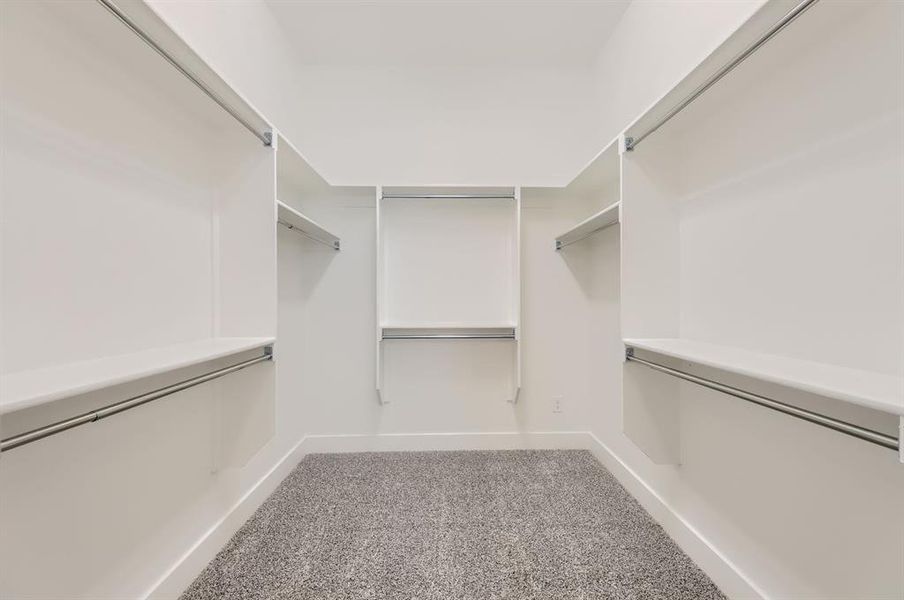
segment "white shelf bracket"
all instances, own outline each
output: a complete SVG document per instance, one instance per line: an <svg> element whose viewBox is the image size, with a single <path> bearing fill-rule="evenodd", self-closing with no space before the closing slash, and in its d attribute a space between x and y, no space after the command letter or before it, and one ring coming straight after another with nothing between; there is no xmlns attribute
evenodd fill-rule
<svg viewBox="0 0 904 600"><path fill-rule="evenodd" d="M381 214L382 186L377 186L375 192L375 238L376 242L375 255L375 287L375 371L375 386L378 402L381 407L387 403L383 395L383 346L382 342L383 296L382 250L381 227Z"/></svg>

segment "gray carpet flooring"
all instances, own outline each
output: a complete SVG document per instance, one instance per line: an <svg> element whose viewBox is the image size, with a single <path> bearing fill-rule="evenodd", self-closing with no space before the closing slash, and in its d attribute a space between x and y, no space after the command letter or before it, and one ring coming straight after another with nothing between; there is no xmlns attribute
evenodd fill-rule
<svg viewBox="0 0 904 600"><path fill-rule="evenodd" d="M220 552L182 596L183 600L218 599L516 599L670 599L705 600L725 597L588 451L501 451L331 454L308 455Z"/></svg>

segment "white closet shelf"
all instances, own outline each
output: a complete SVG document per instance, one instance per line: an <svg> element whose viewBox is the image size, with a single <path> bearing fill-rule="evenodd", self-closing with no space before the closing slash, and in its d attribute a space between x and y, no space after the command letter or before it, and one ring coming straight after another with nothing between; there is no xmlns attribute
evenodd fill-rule
<svg viewBox="0 0 904 600"><path fill-rule="evenodd" d="M904 415L904 378L823 363L749 351L734 347L678 338L657 339L623 339L625 346L683 360L803 391L898 415Z"/></svg>
<svg viewBox="0 0 904 600"><path fill-rule="evenodd" d="M334 248L336 250L340 250L340 238L327 230L313 220L287 205L281 201L277 201L278 207L278 222L293 230L295 230L312 239Z"/></svg>
<svg viewBox="0 0 904 600"><path fill-rule="evenodd" d="M9 413L81 394L87 393L219 359L271 345L276 341L274 337L222 337L183 343L127 354L77 362L43 368L4 374L0 383L0 414Z"/></svg>
<svg viewBox="0 0 904 600"><path fill-rule="evenodd" d="M619 223L620 202L616 202L596 213L583 221L568 231L556 237L556 250L559 250L569 245L582 240L595 233L612 225Z"/></svg>
<svg viewBox="0 0 904 600"><path fill-rule="evenodd" d="M457 324L385 324L381 326L381 339L387 340L396 339L515 339L516 326L510 323L504 324L478 325L455 323Z"/></svg>

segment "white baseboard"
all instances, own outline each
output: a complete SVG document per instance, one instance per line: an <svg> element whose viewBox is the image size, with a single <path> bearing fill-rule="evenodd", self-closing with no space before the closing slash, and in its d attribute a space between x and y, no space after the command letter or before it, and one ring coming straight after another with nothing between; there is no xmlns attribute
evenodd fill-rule
<svg viewBox="0 0 904 600"><path fill-rule="evenodd" d="M304 453L330 453L378 451L484 450L525 449L586 449L589 445L583 432L488 432L486 433L436 433L353 435L308 435L303 442Z"/></svg>
<svg viewBox="0 0 904 600"><path fill-rule="evenodd" d="M175 600L188 587L233 535L288 475L305 455L303 450L304 438L288 452L231 507L228 512L209 528L194 545L185 552L158 580L145 596L145 600Z"/></svg>
<svg viewBox="0 0 904 600"><path fill-rule="evenodd" d="M729 559L681 515L634 471L592 433L587 431L588 447L597 458L661 526L684 552L703 570L725 595L734 600L766 600L767 596Z"/></svg>
<svg viewBox="0 0 904 600"><path fill-rule="evenodd" d="M691 524L591 432L489 432L485 433L447 433L348 435L308 435L290 451L264 476L164 574L146 597L155 600L176 599L238 529L273 491L305 455L312 453L379 451L540 449L586 449L591 451L595 456L663 527L685 553L698 564L729 598L765 600L765 594Z"/></svg>

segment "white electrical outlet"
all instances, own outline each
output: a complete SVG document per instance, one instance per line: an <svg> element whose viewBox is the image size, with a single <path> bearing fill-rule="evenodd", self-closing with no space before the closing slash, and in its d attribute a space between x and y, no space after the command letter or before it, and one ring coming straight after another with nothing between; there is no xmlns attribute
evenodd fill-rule
<svg viewBox="0 0 904 600"><path fill-rule="evenodd" d="M552 399L552 413L563 413L563 406L564 400L563 396L553 396Z"/></svg>

